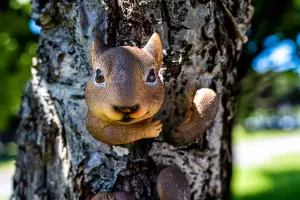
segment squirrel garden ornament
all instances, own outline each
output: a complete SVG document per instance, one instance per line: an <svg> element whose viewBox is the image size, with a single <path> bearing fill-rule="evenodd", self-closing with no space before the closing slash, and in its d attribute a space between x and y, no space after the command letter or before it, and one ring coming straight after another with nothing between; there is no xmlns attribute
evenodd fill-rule
<svg viewBox="0 0 300 200"><path fill-rule="evenodd" d="M157 137L162 129L162 124L160 120L152 120L153 116L158 112L162 105L164 100L165 92L164 85L157 75L162 64L162 46L158 35L154 34L143 49L128 46L112 47L106 47L101 38L95 32L91 52L91 61L93 68L93 73L86 87L85 94L88 107L88 112L86 122L87 128L94 138L104 143L112 145L126 144L140 139Z"/></svg>
<svg viewBox="0 0 300 200"><path fill-rule="evenodd" d="M90 59L92 66L92 75L87 84L85 94L88 111L86 119L87 128L94 138L104 143L111 145L118 145L133 142L145 138L153 138L158 136L162 130L162 124L160 120L152 118L163 105L165 93L165 89L163 84L158 75L160 69L162 64L162 46L160 38L158 34L154 33L144 48L139 48L127 46L111 47L107 47L104 43L102 39L95 31L90 55ZM183 124L173 130L171 137L173 137L174 145L181 146L193 141L208 129L212 124L218 110L218 99L216 94L213 90L206 88L201 88L196 93L191 108ZM174 167L167 167L160 172L157 179L157 189L158 195L161 200L182 200L189 199L189 186L184 174L178 169ZM113 193L100 193L91 198L94 200L104 200L113 199L120 200L133 199L132 195L124 192L117 192Z"/></svg>

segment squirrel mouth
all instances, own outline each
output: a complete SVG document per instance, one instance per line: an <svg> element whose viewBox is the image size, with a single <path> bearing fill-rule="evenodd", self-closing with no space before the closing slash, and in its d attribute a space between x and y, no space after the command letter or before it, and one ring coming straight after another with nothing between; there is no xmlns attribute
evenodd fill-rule
<svg viewBox="0 0 300 200"><path fill-rule="evenodd" d="M121 121L120 119L120 122L126 123L131 122L134 118L129 117L128 115L124 115Z"/></svg>

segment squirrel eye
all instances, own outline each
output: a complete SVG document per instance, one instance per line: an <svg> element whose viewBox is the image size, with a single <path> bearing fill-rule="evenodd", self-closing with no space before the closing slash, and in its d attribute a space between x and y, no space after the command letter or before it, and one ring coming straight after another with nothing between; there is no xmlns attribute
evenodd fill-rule
<svg viewBox="0 0 300 200"><path fill-rule="evenodd" d="M103 72L99 69L97 69L96 72L95 80L97 83L101 83L100 84L105 82L105 80Z"/></svg>
<svg viewBox="0 0 300 200"><path fill-rule="evenodd" d="M156 81L156 77L154 69L151 69L148 74L147 79L146 77L146 82L150 83L154 83Z"/></svg>

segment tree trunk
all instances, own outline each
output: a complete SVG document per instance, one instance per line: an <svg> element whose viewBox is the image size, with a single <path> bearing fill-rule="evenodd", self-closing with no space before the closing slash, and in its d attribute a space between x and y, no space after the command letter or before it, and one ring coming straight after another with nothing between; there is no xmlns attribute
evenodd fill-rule
<svg viewBox="0 0 300 200"><path fill-rule="evenodd" d="M138 199L156 199L155 182L159 170L165 166L178 166L185 174L189 181L191 190L191 199L228 199L232 157L231 150L230 135L234 117L239 76L236 64L242 48L241 36L246 30L252 15L251 0L232 1L208 0L104 0L32 0L32 17L43 26L39 43L39 58L33 59L32 80L27 84L19 116L21 120L17 133L18 154L16 160L16 171L14 177L14 199L89 199L94 193L109 191L129 191ZM164 52L162 75L167 91L165 104L158 116L163 121L164 131L159 138L139 141L129 145L111 146L101 143L92 138L86 129L85 120L87 109L84 96L84 89L90 75L89 50L91 43L93 29L104 33L106 41L109 45L121 45L144 46L155 30L161 36ZM202 139L188 146L175 147L166 142L169 130L177 126L182 122L188 108L190 95L203 86L212 88L217 92L219 100L219 111L212 128L203 135Z"/></svg>

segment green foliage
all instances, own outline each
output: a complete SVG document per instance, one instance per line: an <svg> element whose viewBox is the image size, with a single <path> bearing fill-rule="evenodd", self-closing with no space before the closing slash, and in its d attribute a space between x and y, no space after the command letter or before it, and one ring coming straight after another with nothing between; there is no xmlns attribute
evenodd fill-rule
<svg viewBox="0 0 300 200"><path fill-rule="evenodd" d="M10 0L8 3L4 1L0 3L1 8L0 17L0 57L2 58L0 64L0 74L1 80L0 91L1 89L0 98L0 108L1 112L0 119L0 132L6 129L11 118L16 115L21 101L21 98L25 84L30 77L31 58L36 55L37 47L37 36L35 36L29 31L28 24L30 17L30 0Z"/></svg>

